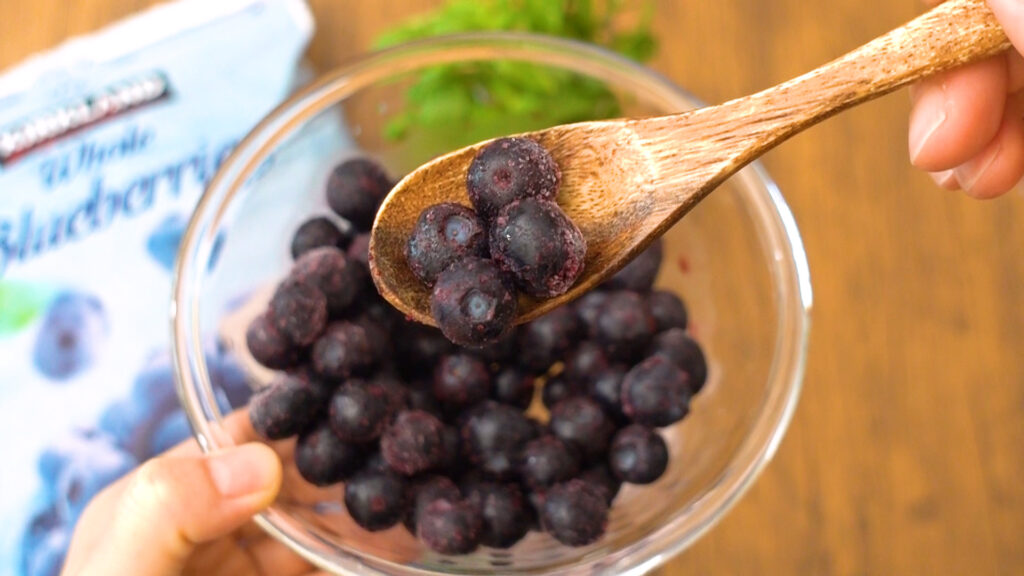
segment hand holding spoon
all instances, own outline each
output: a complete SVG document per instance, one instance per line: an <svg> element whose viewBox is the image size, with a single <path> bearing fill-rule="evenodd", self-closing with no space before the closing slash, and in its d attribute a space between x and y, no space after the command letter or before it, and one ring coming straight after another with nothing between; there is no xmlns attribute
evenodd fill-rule
<svg viewBox="0 0 1024 576"><path fill-rule="evenodd" d="M564 125L526 134L548 149L563 172L558 202L588 240L585 267L576 284L565 294L545 300L521 299L516 322L525 322L575 298L609 278L731 175L789 137L843 110L878 97L927 76L992 56L1010 48L1010 42L983 0L950 0L916 19L811 72L761 92L721 104L679 114L642 119L621 119ZM465 185L467 167L485 141L439 157L404 177L385 199L373 227L370 246L370 268L379 292L404 314L422 323L434 324L430 311L430 290L420 283L407 266L403 250L421 210L439 202L469 203Z"/></svg>

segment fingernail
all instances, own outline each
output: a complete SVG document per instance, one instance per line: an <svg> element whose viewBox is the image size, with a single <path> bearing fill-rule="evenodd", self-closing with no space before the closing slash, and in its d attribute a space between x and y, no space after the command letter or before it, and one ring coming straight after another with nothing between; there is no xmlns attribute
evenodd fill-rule
<svg viewBox="0 0 1024 576"><path fill-rule="evenodd" d="M912 118L909 138L911 154L911 162L915 164L922 151L926 148L931 139L945 121L947 117L946 108L948 104L945 93L945 87L941 85L940 89L931 89L922 91L915 105L915 112Z"/></svg>
<svg viewBox="0 0 1024 576"><path fill-rule="evenodd" d="M937 185L943 188L951 189L955 188L958 183L953 170L947 170L940 172L930 173L931 177Z"/></svg>
<svg viewBox="0 0 1024 576"><path fill-rule="evenodd" d="M954 169L954 174L962 189L966 192L970 192L974 186L985 174L992 165L997 157L1001 149L1001 145L997 144L995 148L990 151L980 158L976 158Z"/></svg>
<svg viewBox="0 0 1024 576"><path fill-rule="evenodd" d="M235 498L265 491L271 489L277 477L275 456L269 448L261 444L252 443L228 449L210 456L207 462L209 472L213 482L219 493L226 498Z"/></svg>

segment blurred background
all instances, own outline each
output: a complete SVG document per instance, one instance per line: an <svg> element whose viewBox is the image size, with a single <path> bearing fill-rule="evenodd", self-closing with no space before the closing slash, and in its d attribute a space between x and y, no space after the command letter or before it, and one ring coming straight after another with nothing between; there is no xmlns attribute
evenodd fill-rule
<svg viewBox="0 0 1024 576"><path fill-rule="evenodd" d="M660 573L665 574L1024 574L1024 287L1024 191L1020 188L1000 199L983 203L939 188L908 164L906 138L909 97L902 91L846 113L790 140L762 160L791 205L808 250L815 296L809 360L803 395L789 432L766 472L721 524ZM805 72L912 18L925 8L916 0L834 0L826 5L794 0L655 0L649 30L657 44L648 64L710 104L745 95ZM146 0L0 0L0 70L72 36L92 31L153 4ZM307 60L322 72L375 45L381 34L412 16L439 8L441 0L309 0L317 24ZM623 12L626 25L644 31L643 9ZM644 58L650 48L642 34L624 49Z"/></svg>

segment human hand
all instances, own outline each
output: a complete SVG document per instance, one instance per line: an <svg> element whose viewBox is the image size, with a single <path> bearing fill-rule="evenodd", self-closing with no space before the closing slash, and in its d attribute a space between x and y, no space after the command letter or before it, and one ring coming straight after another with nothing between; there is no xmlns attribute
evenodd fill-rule
<svg viewBox="0 0 1024 576"><path fill-rule="evenodd" d="M109 576L125 574L144 576L276 574L281 575L306 574L314 570L311 566L250 522L251 517L273 502L281 486L282 466L277 454L269 446L253 442L256 438L244 410L225 418L224 426L238 446L204 456L195 441L190 440L149 461L96 496L84 512L75 529L63 574L69 576Z"/></svg>
<svg viewBox="0 0 1024 576"><path fill-rule="evenodd" d="M1006 54L932 77L910 88L913 106L910 118L909 146L912 165L930 172L938 185L951 190L963 189L970 197L993 198L1013 188L1024 175L1024 50L1024 2L1020 0L986 0L1016 49ZM939 4L943 0L925 0L930 4Z"/></svg>

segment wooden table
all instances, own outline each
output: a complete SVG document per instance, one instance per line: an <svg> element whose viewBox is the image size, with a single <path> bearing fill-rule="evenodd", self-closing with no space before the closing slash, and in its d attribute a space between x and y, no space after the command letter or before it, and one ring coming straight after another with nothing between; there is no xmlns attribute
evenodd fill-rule
<svg viewBox="0 0 1024 576"><path fill-rule="evenodd" d="M814 325L804 394L791 428L775 460L740 504L707 536L663 570L666 574L1024 574L1024 199L1020 190L997 201L979 202L936 189L927 177L910 168L906 150L907 96L901 92L848 113L791 140L764 160L794 210L808 250L815 291ZM914 0L834 0L826 5L798 0L657 1L661 53L652 65L711 103L746 94L806 71L911 18L922 7ZM0 68L72 35L86 32L152 3L148 0L1 0L0 5ZM313 0L319 30L309 53L316 65L326 69L362 49L383 26L439 2L424 0Z"/></svg>

